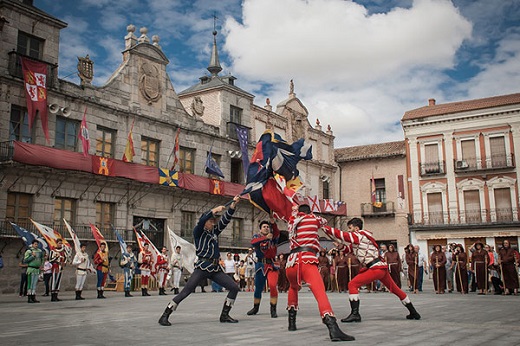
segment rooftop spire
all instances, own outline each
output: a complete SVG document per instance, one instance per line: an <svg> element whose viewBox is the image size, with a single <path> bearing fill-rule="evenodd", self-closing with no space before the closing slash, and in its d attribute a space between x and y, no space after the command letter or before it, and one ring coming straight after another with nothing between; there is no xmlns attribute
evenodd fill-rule
<svg viewBox="0 0 520 346"><path fill-rule="evenodd" d="M217 30L216 32L216 22L217 18L215 14L214 15L214 25L213 36L214 36L212 52L211 57L210 64L207 68L207 69L211 74L213 76L218 76L218 72L222 71L222 68L219 61L217 46L216 41Z"/></svg>

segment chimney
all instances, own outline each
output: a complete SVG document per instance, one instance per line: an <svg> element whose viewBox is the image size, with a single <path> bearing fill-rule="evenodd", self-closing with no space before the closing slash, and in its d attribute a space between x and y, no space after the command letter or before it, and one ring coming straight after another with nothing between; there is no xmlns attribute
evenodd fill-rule
<svg viewBox="0 0 520 346"><path fill-rule="evenodd" d="M434 98L430 98L428 101L428 105L431 106L437 105L436 104L436 100Z"/></svg>

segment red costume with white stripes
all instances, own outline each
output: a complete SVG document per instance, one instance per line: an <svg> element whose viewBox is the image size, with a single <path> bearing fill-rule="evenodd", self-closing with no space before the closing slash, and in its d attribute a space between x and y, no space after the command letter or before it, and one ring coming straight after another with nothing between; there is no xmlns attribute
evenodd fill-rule
<svg viewBox="0 0 520 346"><path fill-rule="evenodd" d="M324 229L326 233L341 241L345 246L344 251L353 253L365 267L360 272L360 273L351 280L348 285L350 300L359 300L359 288L376 280L380 280L384 285L402 301L406 299L407 295L396 285L389 274L388 265L379 255L379 249L377 244L370 231L366 230L359 230L346 232L326 226Z"/></svg>
<svg viewBox="0 0 520 346"><path fill-rule="evenodd" d="M286 268L286 275L290 283L290 287L288 293L288 309L294 307L297 311L298 305L298 292L301 286L302 280L309 284L312 292L318 303L319 312L323 318L326 314L334 316L332 308L326 295L323 281L318 270L318 262L317 254L320 249L318 230L326 224L326 220L318 216L298 212L293 214L289 221L289 236L291 253L288 258Z"/></svg>

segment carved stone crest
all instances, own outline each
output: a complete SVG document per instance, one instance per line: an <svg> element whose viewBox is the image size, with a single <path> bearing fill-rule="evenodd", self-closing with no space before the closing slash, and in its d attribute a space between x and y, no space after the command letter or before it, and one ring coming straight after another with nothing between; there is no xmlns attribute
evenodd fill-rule
<svg viewBox="0 0 520 346"><path fill-rule="evenodd" d="M78 62L77 66L78 74L81 80L81 85L90 85L93 79L94 74L93 71L93 67L94 61L90 60L89 55L84 56L86 57L78 57Z"/></svg>
<svg viewBox="0 0 520 346"><path fill-rule="evenodd" d="M148 102L149 104L156 101L161 97L160 74L158 69L155 65L148 63L142 63L140 70L140 82L139 87L142 94Z"/></svg>
<svg viewBox="0 0 520 346"><path fill-rule="evenodd" d="M192 102L191 106L193 113L194 116L203 116L204 111L205 107L204 107L202 99L201 100L200 96L195 96Z"/></svg>

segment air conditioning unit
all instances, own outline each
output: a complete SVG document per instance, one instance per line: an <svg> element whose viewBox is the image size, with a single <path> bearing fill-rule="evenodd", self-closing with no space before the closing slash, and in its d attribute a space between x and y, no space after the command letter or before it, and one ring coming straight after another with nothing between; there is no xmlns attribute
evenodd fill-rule
<svg viewBox="0 0 520 346"><path fill-rule="evenodd" d="M459 169L465 169L469 167L469 166L467 162L468 161L463 160L460 160L456 161L456 168Z"/></svg>

